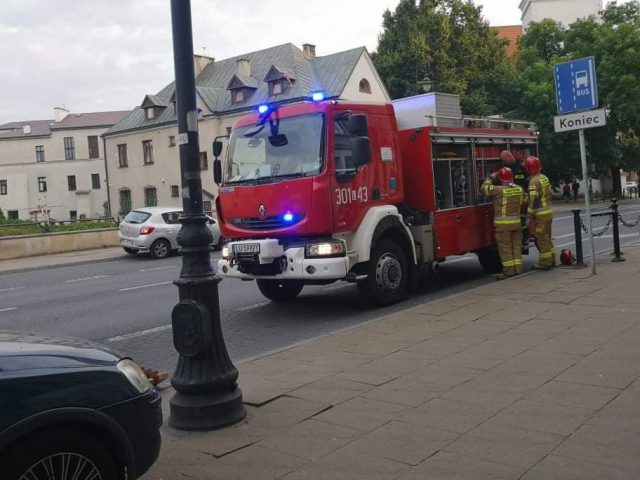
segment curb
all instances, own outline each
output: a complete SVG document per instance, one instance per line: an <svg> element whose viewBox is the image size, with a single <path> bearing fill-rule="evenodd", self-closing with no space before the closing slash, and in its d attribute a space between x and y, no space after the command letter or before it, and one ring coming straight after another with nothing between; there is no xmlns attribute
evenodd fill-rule
<svg viewBox="0 0 640 480"><path fill-rule="evenodd" d="M37 270L46 269L51 269L96 263L105 263L109 262L116 261L123 258L128 258L123 255L118 255L118 256L95 259L88 259L67 263L38 265L38 266L21 267L7 270L0 269L0 274L10 274L26 272Z"/></svg>

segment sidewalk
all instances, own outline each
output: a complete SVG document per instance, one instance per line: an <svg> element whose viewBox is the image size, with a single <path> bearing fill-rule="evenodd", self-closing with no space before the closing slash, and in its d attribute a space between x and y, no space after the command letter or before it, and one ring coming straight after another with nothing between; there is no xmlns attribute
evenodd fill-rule
<svg viewBox="0 0 640 480"><path fill-rule="evenodd" d="M0 261L0 274L5 274L44 268L52 268L64 266L78 265L88 263L97 263L107 261L126 256L121 247L112 247L99 249L69 252L12 259Z"/></svg>
<svg viewBox="0 0 640 480"><path fill-rule="evenodd" d="M598 274L591 277L589 269L556 268L552 271L528 274L394 314L385 318L301 344L284 351L239 365L239 381L248 410L248 418L239 424L219 431L199 433L179 432L164 426L162 455L143 480L204 479L369 480L480 479L640 479L640 298L637 284L631 280L640 274L640 245L625 246L626 262L613 264L608 255L599 256ZM164 400L165 416L172 391L167 389Z"/></svg>

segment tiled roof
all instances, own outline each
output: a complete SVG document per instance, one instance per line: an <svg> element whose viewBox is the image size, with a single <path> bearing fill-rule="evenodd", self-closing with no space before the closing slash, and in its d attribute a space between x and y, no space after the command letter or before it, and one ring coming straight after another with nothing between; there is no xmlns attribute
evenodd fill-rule
<svg viewBox="0 0 640 480"><path fill-rule="evenodd" d="M42 120L10 122L0 126L0 139L15 138L25 138L43 136L49 136L52 130L59 130L75 128L109 127L115 125L128 115L130 111L110 111L108 112L100 112L73 114L73 113L68 114L62 121L57 123L53 120ZM24 133L24 127L27 124L30 128L30 133Z"/></svg>
<svg viewBox="0 0 640 480"><path fill-rule="evenodd" d="M71 113L66 116L63 120L54 124L50 129L54 130L72 128L84 128L110 126L117 124L121 120L130 112L128 111L110 111L106 112L82 113L77 114Z"/></svg>
<svg viewBox="0 0 640 480"><path fill-rule="evenodd" d="M196 78L196 89L202 100L213 114L220 114L240 110L249 109L258 104L276 100L281 102L292 101L305 98L314 90L324 90L329 97L340 97L360 57L366 53L366 48L362 47L322 57L307 58L300 49L289 43L263 50L209 63ZM251 79L264 79L270 72L273 66L285 73L293 80L284 93L275 97L269 95L269 86L265 81L255 82L256 91L244 102L232 104L230 94L227 89L234 76L238 77L238 60L249 60ZM167 107L160 116L152 120L145 120L141 108L136 108L120 122L107 131L105 135L118 133L176 121L173 107ZM174 86L172 82L155 95L170 99L174 91Z"/></svg>
<svg viewBox="0 0 640 480"><path fill-rule="evenodd" d="M24 138L40 136L46 136L50 134L50 124L53 124L54 120L36 120L34 121L30 121L12 122L0 125L0 139L9 138ZM29 125L30 129L30 133L24 133L23 125Z"/></svg>
<svg viewBox="0 0 640 480"><path fill-rule="evenodd" d="M507 46L507 56L511 58L515 57L517 53L518 49L518 41L523 34L522 25L513 25L511 26L502 26L492 27L492 30L496 33L499 38L507 40L509 43Z"/></svg>

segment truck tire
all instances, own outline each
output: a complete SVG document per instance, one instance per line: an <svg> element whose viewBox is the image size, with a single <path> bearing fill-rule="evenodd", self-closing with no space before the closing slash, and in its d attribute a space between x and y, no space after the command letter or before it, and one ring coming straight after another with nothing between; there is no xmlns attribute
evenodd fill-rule
<svg viewBox="0 0 640 480"><path fill-rule="evenodd" d="M480 263L484 270L488 273L493 274L497 274L501 273L503 269L501 260L498 251L496 247L487 247L476 252Z"/></svg>
<svg viewBox="0 0 640 480"><path fill-rule="evenodd" d="M367 279L357 284L360 292L371 303L377 306L387 306L398 302L406 295L409 281L408 263L403 249L394 241L387 239L380 239L372 249L370 259L367 266Z"/></svg>
<svg viewBox="0 0 640 480"><path fill-rule="evenodd" d="M257 284L260 291L265 297L272 301L277 303L290 301L296 298L301 291L304 285L303 280L273 280L257 279Z"/></svg>

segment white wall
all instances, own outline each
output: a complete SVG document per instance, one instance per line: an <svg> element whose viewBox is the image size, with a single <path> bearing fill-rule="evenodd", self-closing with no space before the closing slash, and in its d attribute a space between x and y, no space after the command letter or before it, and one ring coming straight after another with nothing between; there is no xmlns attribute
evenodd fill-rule
<svg viewBox="0 0 640 480"><path fill-rule="evenodd" d="M71 211L76 210L78 217L82 215L91 218L104 215L103 203L107 201L106 177L102 147L100 136L107 128L85 128L68 130L54 130L49 137L4 139L0 140L0 180L7 180L8 188L8 196L0 195L0 207L4 210L18 210L20 219L31 219L30 212L45 204L50 211L50 218L57 220L69 220ZM64 150L64 137L74 137L75 160L65 160ZM99 158L89 159L88 136L98 136ZM44 147L45 162L36 162L35 147L40 145ZM76 175L77 191L69 191L67 179L68 175ZM92 189L91 174L99 174L101 189ZM47 193L39 192L38 177L46 177Z"/></svg>
<svg viewBox="0 0 640 480"><path fill-rule="evenodd" d="M390 98L387 91L372 64L370 58L367 54L363 54L359 60L341 96L344 99L371 102L389 102ZM359 87L360 82L363 78L368 80L371 87L371 94L360 92Z"/></svg>
<svg viewBox="0 0 640 480"><path fill-rule="evenodd" d="M522 14L522 23L525 28L532 22L538 22L546 18L550 18L561 23L565 26L572 24L578 19L586 17L590 15L597 15L599 11L603 10L603 0L524 0L520 3L520 7Z"/></svg>

